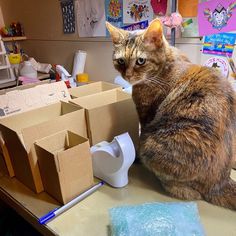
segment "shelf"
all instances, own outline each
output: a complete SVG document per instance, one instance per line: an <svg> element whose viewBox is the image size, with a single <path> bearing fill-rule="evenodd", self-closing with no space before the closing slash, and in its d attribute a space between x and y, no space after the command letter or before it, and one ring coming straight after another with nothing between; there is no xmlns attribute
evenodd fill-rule
<svg viewBox="0 0 236 236"><path fill-rule="evenodd" d="M4 66L0 66L0 70L12 68L11 67L10 65L6 65Z"/></svg>
<svg viewBox="0 0 236 236"><path fill-rule="evenodd" d="M28 39L24 36L18 36L14 37L2 37L2 41L6 42L17 41L25 40Z"/></svg>
<svg viewBox="0 0 236 236"><path fill-rule="evenodd" d="M10 87L11 86L15 86L16 84L16 80L10 79L1 79L0 82L0 88Z"/></svg>

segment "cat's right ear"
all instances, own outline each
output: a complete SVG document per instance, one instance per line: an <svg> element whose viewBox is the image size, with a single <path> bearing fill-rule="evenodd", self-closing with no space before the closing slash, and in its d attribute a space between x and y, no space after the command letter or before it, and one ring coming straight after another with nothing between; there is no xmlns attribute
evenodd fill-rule
<svg viewBox="0 0 236 236"><path fill-rule="evenodd" d="M160 19L157 18L153 20L145 31L144 30L143 39L144 43L148 45L148 46L161 47L163 42L163 38L162 21L161 23Z"/></svg>
<svg viewBox="0 0 236 236"><path fill-rule="evenodd" d="M119 44L124 40L127 33L126 31L118 28L114 26L108 22L106 20L106 27L110 34L113 42L115 44Z"/></svg>

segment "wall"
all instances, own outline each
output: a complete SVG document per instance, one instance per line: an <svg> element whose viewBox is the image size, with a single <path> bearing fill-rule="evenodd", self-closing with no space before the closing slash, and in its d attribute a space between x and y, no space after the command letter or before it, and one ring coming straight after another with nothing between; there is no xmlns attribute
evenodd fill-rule
<svg viewBox="0 0 236 236"><path fill-rule="evenodd" d="M70 71L72 70L73 60L73 56L76 50L78 49L87 51L87 58L85 71L88 72L92 80L99 80L112 81L117 74L117 73L113 68L111 57L112 57L112 45L109 39L99 38L87 39L79 38L77 32L75 34L67 35L63 34L60 4L59 0L22 0L18 1L14 0L0 0L0 6L1 6L5 23L9 24L13 21L19 21L23 24L27 38L29 38L21 44L26 53L33 57L40 62L47 62L53 64L62 64ZM193 62L200 63L200 51L201 45L199 39L183 39L178 41L177 42L177 46L187 54Z"/></svg>

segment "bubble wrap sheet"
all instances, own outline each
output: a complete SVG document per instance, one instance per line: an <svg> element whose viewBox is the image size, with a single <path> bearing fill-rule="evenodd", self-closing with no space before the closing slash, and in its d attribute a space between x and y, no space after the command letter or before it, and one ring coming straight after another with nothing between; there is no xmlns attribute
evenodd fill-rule
<svg viewBox="0 0 236 236"><path fill-rule="evenodd" d="M111 226L111 232L113 236L200 236L205 235L203 228L201 224L196 203L192 202L186 203L146 203L141 205L129 206L124 206L112 208L109 211Z"/></svg>

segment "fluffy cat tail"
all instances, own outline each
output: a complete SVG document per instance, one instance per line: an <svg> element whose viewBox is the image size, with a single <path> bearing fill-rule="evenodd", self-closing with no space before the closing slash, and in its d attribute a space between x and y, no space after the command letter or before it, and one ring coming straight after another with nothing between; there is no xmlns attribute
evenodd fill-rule
<svg viewBox="0 0 236 236"><path fill-rule="evenodd" d="M228 183L226 183L220 190L218 194L214 193L209 196L208 196L206 200L212 203L212 204L220 206L234 210L236 210L236 182L231 179L229 179Z"/></svg>

